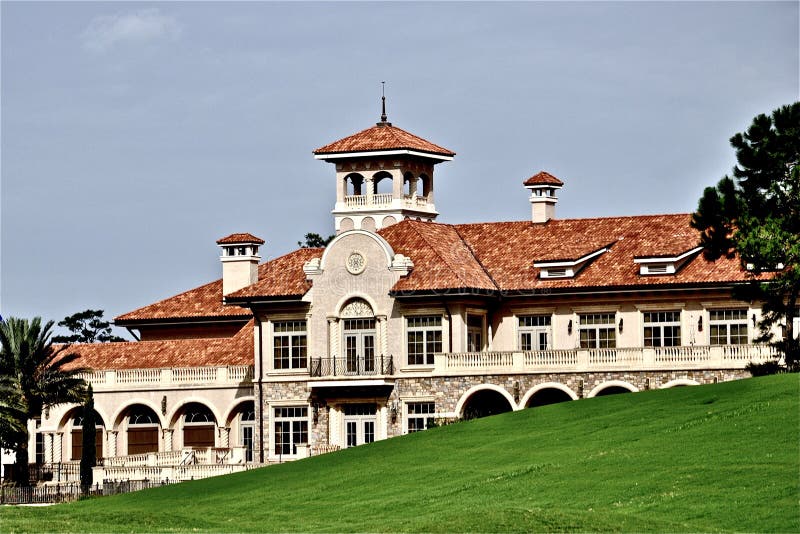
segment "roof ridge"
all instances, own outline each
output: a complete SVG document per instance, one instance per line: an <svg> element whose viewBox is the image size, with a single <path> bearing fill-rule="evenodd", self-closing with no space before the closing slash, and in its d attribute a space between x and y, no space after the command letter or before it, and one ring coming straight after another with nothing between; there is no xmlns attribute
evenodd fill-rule
<svg viewBox="0 0 800 534"><path fill-rule="evenodd" d="M470 285L440 252L431 243L416 227L416 223L423 221L409 221L411 224L413 229L423 240L435 254L450 270L463 285L463 287L470 287ZM461 242L466 246L461 236L452 224L445 223L435 223L433 224L449 227L453 229ZM490 280L495 287L497 287L493 280L489 277ZM474 257L483 270L482 264L473 256ZM471 255L472 251L467 247Z"/></svg>
<svg viewBox="0 0 800 534"><path fill-rule="evenodd" d="M615 220L624 219L638 219L662 217L667 217L692 216L695 212L687 212L683 213L668 213L652 214L608 216L589 217L567 218L554 218L547 221L547 223L553 223L575 221ZM455 223L451 225L458 227L484 225L515 224L520 224L539 225L542 223L534 223L529 220L510 220L506 221L486 221ZM441 223L435 222L435 224L449 224L447 223Z"/></svg>
<svg viewBox="0 0 800 534"><path fill-rule="evenodd" d="M494 286L496 290L500 291L500 286L486 268L483 263L477 256L472 248L469 244L464 238L455 226L453 228L459 238L464 244L467 249L478 264Z"/></svg>

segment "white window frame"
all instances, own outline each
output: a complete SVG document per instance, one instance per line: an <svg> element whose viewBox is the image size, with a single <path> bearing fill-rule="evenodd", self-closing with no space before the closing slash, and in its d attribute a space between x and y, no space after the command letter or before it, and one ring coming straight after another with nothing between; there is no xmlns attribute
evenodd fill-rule
<svg viewBox="0 0 800 534"><path fill-rule="evenodd" d="M749 309L741 307L733 307L729 308L715 308L708 310L708 328L709 344L714 346L735 345L744 345L750 343L750 338ZM744 325L745 333L745 339L743 343L731 343L731 326L735 325L740 327ZM722 327L725 327L725 343L715 342L713 334L714 327ZM714 314L723 314L722 318L714 318ZM733 314L741 314L743 317L733 317ZM727 317L729 313L732 317Z"/></svg>
<svg viewBox="0 0 800 534"><path fill-rule="evenodd" d="M422 429L415 431L416 432L427 430L429 427L429 420L437 419L435 400L434 398L416 398L412 399L408 399L403 402L403 434L407 434L411 433L409 426L409 421L412 419L423 419L424 421ZM429 413L412 414L410 409L412 405L421 405L424 404L429 404L433 406L433 411Z"/></svg>
<svg viewBox="0 0 800 534"><path fill-rule="evenodd" d="M311 417L311 408L307 403L300 401L294 402L278 403L269 405L269 458L274 460L281 458L297 458L303 456L298 446L303 446L307 449L310 445L310 439L312 430ZM306 443L294 443L294 431L293 424L290 428L290 454L276 453L277 444L276 439L275 424L279 422L306 422ZM306 409L306 416L276 416L276 410L287 409Z"/></svg>
<svg viewBox="0 0 800 534"><path fill-rule="evenodd" d="M517 329L517 350L524 351L550 350L553 346L553 332L552 323L553 321L552 314L518 314L515 318ZM538 335L542 333L546 334L547 338L546 348L541 350ZM530 335L530 349L523 348L523 336ZM547 323L545 324L539 324L523 325L522 322L528 319L534 319L537 321L529 321L534 322Z"/></svg>
<svg viewBox="0 0 800 534"><path fill-rule="evenodd" d="M648 310L642 311L642 346L657 348L661 347L678 346L682 345L681 310L666 309L664 310ZM664 328L677 328L677 343L674 345L664 345ZM659 344L652 344L648 345L647 332L647 328L653 328L658 330L659 334ZM666 314L676 314L676 317L669 320ZM663 318L660 315L665 314ZM650 321L647 320L650 315Z"/></svg>
<svg viewBox="0 0 800 534"><path fill-rule="evenodd" d="M467 352L482 352L486 350L488 346L487 331L487 315L485 311L481 310L467 309L465 316L465 333L464 346ZM480 335L481 346L474 350L470 349L470 337L476 334ZM481 326L469 326L469 316L479 317L481 322Z"/></svg>
<svg viewBox="0 0 800 534"><path fill-rule="evenodd" d="M404 341L405 351L404 365L412 368L429 367L434 366L434 356L435 352L429 354L427 351L428 345L428 333L438 331L440 335L439 343L442 352L445 350L445 321L442 315L437 314L404 315L405 331ZM424 361L422 363L410 362L409 335L412 333L423 332L423 357ZM424 318L434 318L439 320L439 326L433 326L425 325L423 326L411 326L409 322Z"/></svg>
<svg viewBox="0 0 800 534"><path fill-rule="evenodd" d="M582 348L590 350L594 349L617 348L617 324L616 313L613 311L593 312L579 313L577 320L578 346ZM595 331L594 346L581 347L581 333L584 331ZM608 339L613 339L613 344L609 346L601 346L600 342L601 338L600 333L602 331L608 330L613 335ZM601 317L603 316L610 316L610 322L599 323L595 322L583 324L583 317Z"/></svg>
<svg viewBox="0 0 800 534"><path fill-rule="evenodd" d="M309 368L308 339L308 322L306 318L282 318L271 320L271 352L272 356L271 363L271 370L278 372L307 372ZM277 347L276 342L277 338L288 338L289 346L289 367L276 367L276 356L275 352ZM295 346L294 341L294 337L303 337L306 343L302 348L305 350L305 366L294 366L295 357L294 353L300 346ZM277 325L289 323L303 323L303 330L277 331Z"/></svg>

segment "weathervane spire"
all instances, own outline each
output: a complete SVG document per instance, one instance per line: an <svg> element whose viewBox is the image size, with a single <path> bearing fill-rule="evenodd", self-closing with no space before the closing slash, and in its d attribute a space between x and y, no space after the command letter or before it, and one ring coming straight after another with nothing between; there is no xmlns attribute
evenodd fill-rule
<svg viewBox="0 0 800 534"><path fill-rule="evenodd" d="M385 81L382 81L382 107L381 122L383 123L387 123L386 105L385 92Z"/></svg>

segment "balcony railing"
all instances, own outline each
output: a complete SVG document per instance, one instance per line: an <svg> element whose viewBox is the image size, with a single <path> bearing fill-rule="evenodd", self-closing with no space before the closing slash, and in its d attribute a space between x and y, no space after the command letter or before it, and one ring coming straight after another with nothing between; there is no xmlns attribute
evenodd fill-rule
<svg viewBox="0 0 800 534"><path fill-rule="evenodd" d="M184 387L201 385L232 385L251 382L253 377L253 366L223 366L213 367L166 368L106 370L90 371L81 375L84 379L92 384L95 389L115 388L119 385L134 387L145 386L149 387L174 386Z"/></svg>
<svg viewBox="0 0 800 534"><path fill-rule="evenodd" d="M428 200L426 196L412 195L405 195L401 198L395 199L392 193L376 193L370 197L366 194L358 195L348 195L344 197L344 205L349 208L361 208L369 206L382 207L390 207L396 199L397 202L396 207L404 206L405 207L424 207L428 206Z"/></svg>
<svg viewBox="0 0 800 534"><path fill-rule="evenodd" d="M310 375L313 377L330 377L349 376L353 377L366 376L393 375L394 370L392 356L382 356L366 357L362 356L356 357L311 358Z"/></svg>
<svg viewBox="0 0 800 534"><path fill-rule="evenodd" d="M490 372L511 372L515 373L561 371L587 372L611 370L743 369L750 362L758 363L777 358L778 354L775 348L768 345L751 344L746 345L654 347L552 350L532 351L445 353L435 355L433 374L447 375L455 372L470 374Z"/></svg>

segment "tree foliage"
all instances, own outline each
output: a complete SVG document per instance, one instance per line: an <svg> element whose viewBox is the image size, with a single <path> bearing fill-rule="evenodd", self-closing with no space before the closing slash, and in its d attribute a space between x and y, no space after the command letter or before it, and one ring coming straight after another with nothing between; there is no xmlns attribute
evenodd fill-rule
<svg viewBox="0 0 800 534"><path fill-rule="evenodd" d="M12 317L0 323L0 376L8 387L9 400L13 407L10 413L14 430L11 434L10 447L16 452L15 479L24 484L28 483L28 436L27 421L41 417L45 408L67 402L83 402L85 394L85 381L79 376L86 370L75 366L78 354L67 353L67 346L54 347L51 340L52 320L43 325L39 316L30 320Z"/></svg>
<svg viewBox="0 0 800 534"><path fill-rule="evenodd" d="M335 235L331 235L324 239L320 234L314 233L307 233L304 237L304 241L298 241L297 245L303 248L323 248L329 244L336 236Z"/></svg>
<svg viewBox="0 0 800 534"><path fill-rule="evenodd" d="M110 322L103 319L104 311L87 309L67 317L58 323L58 326L64 327L71 331L72 335L59 335L53 337L53 341L57 343L84 343L125 341L124 338L112 334L112 328Z"/></svg>
<svg viewBox="0 0 800 534"><path fill-rule="evenodd" d="M792 322L796 315L800 288L800 165L800 101L773 111L771 115L759 114L746 131L733 136L730 141L736 153L737 163L731 176L725 176L716 187L706 187L691 224L700 231L700 239L706 257L713 260L737 255L751 276L748 285L736 289L734 296L741 299L761 302L763 314L759 325L761 332L760 341L773 341L770 330L776 323L785 327L784 339L774 342L782 351L787 366L796 369L800 360L800 352Z"/></svg>
<svg viewBox="0 0 800 534"><path fill-rule="evenodd" d="M82 408L82 452L80 462L80 482L83 494L87 494L93 482L93 473L92 468L97 464L96 451L96 421L94 405L93 392L91 385L89 385L87 390L86 399Z"/></svg>

